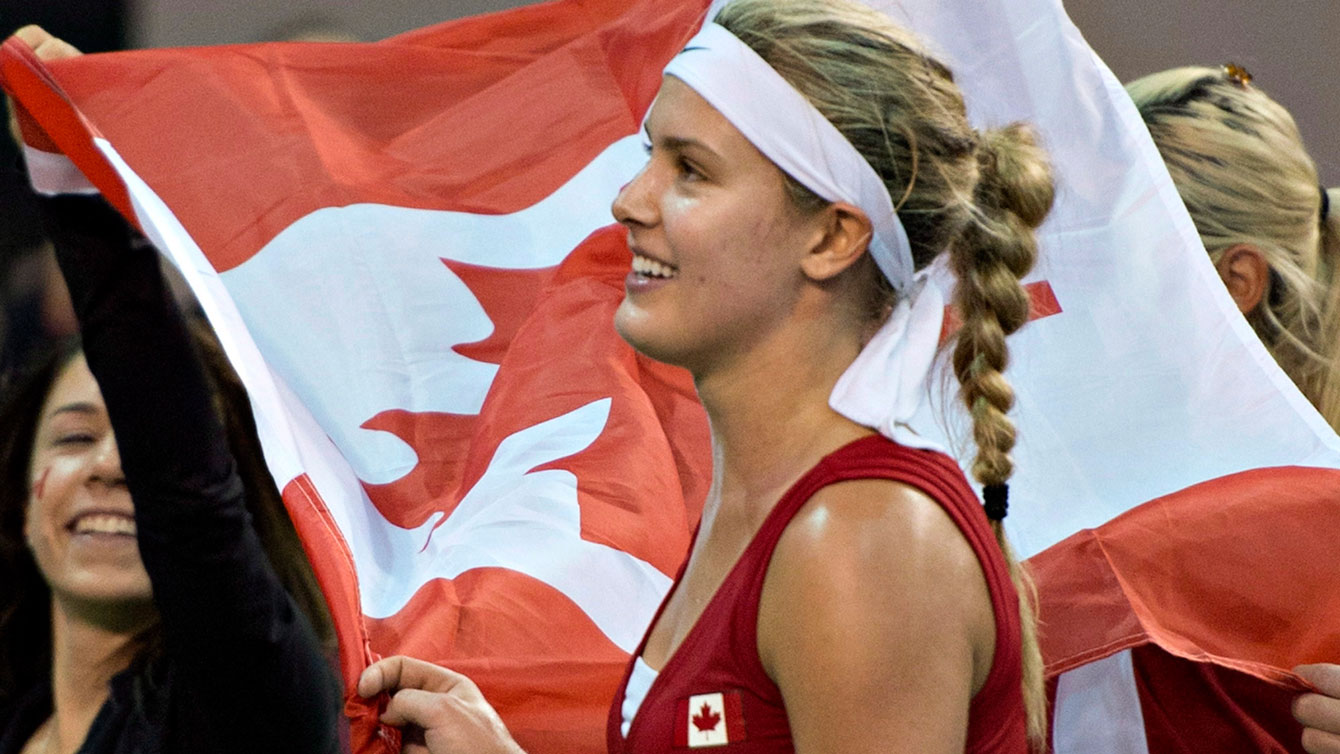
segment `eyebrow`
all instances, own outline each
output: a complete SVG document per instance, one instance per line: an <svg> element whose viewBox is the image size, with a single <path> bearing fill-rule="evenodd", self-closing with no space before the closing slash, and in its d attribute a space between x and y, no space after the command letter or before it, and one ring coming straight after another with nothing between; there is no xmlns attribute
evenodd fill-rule
<svg viewBox="0 0 1340 754"><path fill-rule="evenodd" d="M48 413L45 418L50 419L58 415L66 413L75 413L89 415L94 415L99 413L100 409L96 404L89 402L74 402L57 407Z"/></svg>
<svg viewBox="0 0 1340 754"><path fill-rule="evenodd" d="M647 142L660 144L671 149L682 151L689 148L695 148L703 151L714 157L720 157L719 153L714 150L706 144L696 139L686 137L670 136L662 137L659 141L652 138L650 133L644 124L643 134Z"/></svg>
<svg viewBox="0 0 1340 754"><path fill-rule="evenodd" d="M665 145L678 150L683 150L691 147L700 149L709 153L715 156L717 152L709 147L703 142L693 139L681 137L666 137L661 141Z"/></svg>

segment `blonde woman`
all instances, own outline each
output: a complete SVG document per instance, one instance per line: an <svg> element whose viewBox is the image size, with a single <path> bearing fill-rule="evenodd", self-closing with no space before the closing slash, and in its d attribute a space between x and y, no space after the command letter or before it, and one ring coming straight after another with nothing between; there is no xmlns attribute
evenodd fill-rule
<svg viewBox="0 0 1340 754"><path fill-rule="evenodd" d="M1008 355L1004 337L1024 324L1029 302L1018 281L1036 259L1033 231L1051 207L1049 167L1022 126L981 134L970 127L953 76L883 15L845 0L736 0L671 63L645 125L649 162L613 203L614 217L626 228L634 259L614 327L641 353L690 370L711 422L715 476L693 548L613 702L607 736L609 752L668 752L677 745L710 744L741 752L1025 752L1042 741L1045 715L1032 619L1001 529L1014 429L1007 416L1013 393L1001 373ZM500 722L469 681L438 667L394 657L367 670L360 693L393 692L385 720L410 725L408 751L517 751ZM963 319L952 361L977 430L975 477L988 490L986 511L952 459L905 427L938 347L945 301L918 274L940 256L959 278L954 302Z"/></svg>
<svg viewBox="0 0 1340 754"><path fill-rule="evenodd" d="M1317 170L1288 111L1264 92L1246 71L1234 65L1222 68L1184 67L1152 74L1126 85L1230 294L1275 359L1332 426L1340 432L1340 206L1340 192L1320 187Z"/></svg>
<svg viewBox="0 0 1340 754"><path fill-rule="evenodd" d="M1273 356L1333 427L1340 429L1340 222L1329 208L1331 194L1318 186L1317 171L1288 112L1264 93L1240 67L1180 68L1150 75L1127 86L1161 154L1227 290ZM1187 661L1152 644L1131 650L1131 663L1141 697L1143 737L1151 754L1190 751L1279 751L1340 752L1340 667L1329 665L1302 666L1296 671L1324 693L1301 696L1215 664ZM1065 626L1064 610L1085 611L1087 595L1073 593L1073 584L1051 585L1046 567L1040 567L1039 588L1048 607L1044 620ZM1191 531L1196 531L1195 515L1226 516L1233 500L1216 500L1214 508L1158 509ZM1229 563L1236 559L1225 542L1219 553ZM1261 562L1262 552L1243 556L1244 562ZM1150 560L1159 558L1156 548L1140 552Z"/></svg>
<svg viewBox="0 0 1340 754"><path fill-rule="evenodd" d="M1184 67L1152 74L1126 85L1229 292L1271 354L1333 428L1340 432L1340 207L1340 192L1319 185L1318 173L1290 113L1266 93L1241 66L1229 65L1220 68ZM1305 727L1301 743L1312 754L1340 753L1340 665L1316 665L1299 668L1300 673L1326 695L1307 694L1294 701L1294 714Z"/></svg>

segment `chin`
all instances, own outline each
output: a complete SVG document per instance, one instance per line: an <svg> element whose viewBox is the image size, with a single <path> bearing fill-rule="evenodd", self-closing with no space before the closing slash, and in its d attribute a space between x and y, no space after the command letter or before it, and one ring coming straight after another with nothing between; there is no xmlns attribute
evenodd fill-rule
<svg viewBox="0 0 1340 754"><path fill-rule="evenodd" d="M658 328L652 318L646 312L631 304L625 299L614 314L614 328L621 338L640 354L654 360L676 366L684 366L682 355L682 348L677 348L672 338L665 338L664 327Z"/></svg>
<svg viewBox="0 0 1340 754"><path fill-rule="evenodd" d="M70 599L86 605L97 606L101 609L114 611L124 609L134 611L153 605L153 591L147 575L142 568L108 574L108 569L77 575L60 584L50 583L53 593L59 593Z"/></svg>
<svg viewBox="0 0 1340 754"><path fill-rule="evenodd" d="M648 329L649 317L625 297L616 310L613 317L613 325L616 332L623 340L640 353L648 355L644 349L647 339L644 331Z"/></svg>

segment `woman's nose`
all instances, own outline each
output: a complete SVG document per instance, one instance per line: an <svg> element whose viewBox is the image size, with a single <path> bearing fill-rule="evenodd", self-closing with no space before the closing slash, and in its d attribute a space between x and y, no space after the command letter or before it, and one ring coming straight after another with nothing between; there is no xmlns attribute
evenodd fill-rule
<svg viewBox="0 0 1340 754"><path fill-rule="evenodd" d="M125 482L118 447L113 434L109 432L101 438L94 450L92 476L93 478L108 484L120 484Z"/></svg>
<svg viewBox="0 0 1340 754"><path fill-rule="evenodd" d="M612 203L611 210L615 220L624 226L649 226L655 224L656 212L652 171L650 162L628 183L623 186Z"/></svg>

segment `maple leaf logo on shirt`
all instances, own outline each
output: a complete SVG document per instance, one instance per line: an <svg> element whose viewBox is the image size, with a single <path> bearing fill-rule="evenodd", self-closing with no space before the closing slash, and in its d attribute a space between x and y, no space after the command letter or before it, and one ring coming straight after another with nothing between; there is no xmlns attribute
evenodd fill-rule
<svg viewBox="0 0 1340 754"><path fill-rule="evenodd" d="M692 721L695 726L700 732L704 732L714 730L721 719L721 715L713 710L708 704L704 703L699 712L692 717Z"/></svg>

